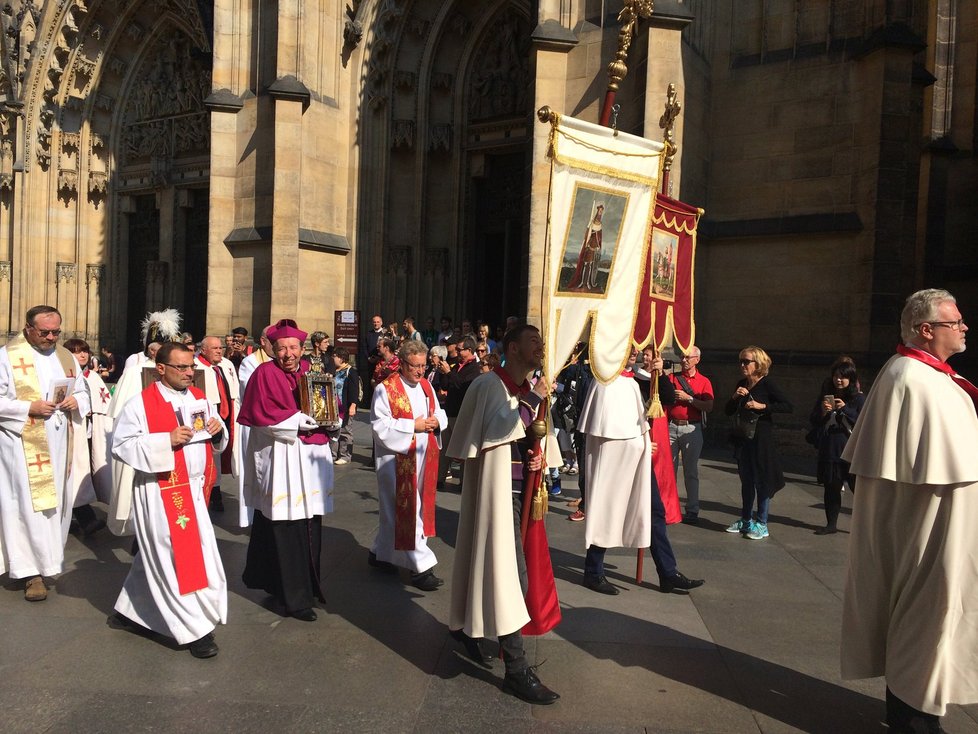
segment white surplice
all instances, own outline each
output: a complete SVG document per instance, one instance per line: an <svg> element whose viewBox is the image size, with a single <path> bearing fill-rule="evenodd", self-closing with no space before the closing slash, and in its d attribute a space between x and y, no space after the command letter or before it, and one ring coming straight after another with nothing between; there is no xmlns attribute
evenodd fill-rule
<svg viewBox="0 0 978 734"><path fill-rule="evenodd" d="M245 479L243 469L245 465L250 427L236 423L235 428L237 433L240 450L242 471L238 472L237 478L239 509L239 527L249 527L252 521L253 513L253 507L249 504L250 498L245 491ZM255 351L245 357L240 364L238 370L239 398L238 407L243 403L248 381L259 365L272 359L261 349L256 347Z"/></svg>
<svg viewBox="0 0 978 734"><path fill-rule="evenodd" d="M328 443L320 444L306 444L299 440L300 411L272 427L252 426L248 433L248 445L244 457L244 494L248 506L260 511L265 518L273 521L306 519L332 512L333 478L333 461Z"/></svg>
<svg viewBox="0 0 978 734"><path fill-rule="evenodd" d="M885 676L888 688L902 701L929 714L944 715L947 705L978 703L978 542L974 539L978 518L978 462L974 461L978 438L978 416L971 398L948 376L915 359L896 355L883 367L870 392L843 454L857 478L849 543L849 562L843 602L842 679Z"/></svg>
<svg viewBox="0 0 978 734"><path fill-rule="evenodd" d="M210 441L188 444L183 449L196 514L208 583L207 588L184 595L180 594L174 565L169 527L156 474L173 470L175 462L169 433L150 433L142 395L137 395L126 404L115 424L112 449L115 460L124 463L134 470L135 484L132 501L132 523L139 549L115 606L116 611L151 630L173 638L180 644L187 644L204 636L227 618L227 583L203 491L206 456L213 449ZM197 401L189 391L177 391L157 382L155 387L170 405L190 404ZM227 435L223 432L219 446L227 445Z"/></svg>
<svg viewBox="0 0 978 734"><path fill-rule="evenodd" d="M91 474L83 481L75 501L75 507L91 503L96 500L108 504L111 498L112 484L109 457L110 447L108 441L111 431L111 420L108 415L111 398L111 394L103 380L96 370L91 370L83 374L90 404L90 413L86 421L88 438L91 443Z"/></svg>
<svg viewBox="0 0 978 734"><path fill-rule="evenodd" d="M228 396L233 404L232 410L235 420L240 410L243 391L240 387L238 375L233 363L229 359L225 358L215 365L205 365L198 356L194 358L197 369L203 370L206 399L213 406L215 415L219 414L220 396L217 379L214 368L218 369L222 372L228 387ZM232 444L232 476L240 478L241 458L240 441L234 440ZM216 477L214 486L219 487L223 474L221 470L221 452L215 452L215 459ZM235 438L239 435L236 429Z"/></svg>
<svg viewBox="0 0 978 734"><path fill-rule="evenodd" d="M380 522L371 550L378 559L420 573L436 566L437 559L427 543L423 528L421 492L428 440L436 440L441 449L440 432L447 428L447 415L435 399L435 413L439 426L439 434L415 433L414 419L429 417L428 400L420 383L412 387L402 379L402 384L411 404L413 418L393 418L386 386L382 383L375 388L371 409L371 423L374 439ZM415 551L394 550L395 532L396 455L407 453L415 436L416 475L418 479L418 488L416 492Z"/></svg>
<svg viewBox="0 0 978 734"><path fill-rule="evenodd" d="M144 367L155 367L155 361L151 360L142 353L136 353L128 358L123 373L117 383L109 404L106 443L110 449L107 455L111 477L111 493L107 518L107 524L111 532L117 535L131 535L133 531L130 520L131 514L131 499L134 476L134 469L123 462L114 461L111 452L113 427L126 404L134 397L140 394L143 388L142 375Z"/></svg>
<svg viewBox="0 0 978 734"><path fill-rule="evenodd" d="M577 430L587 435L585 465L586 481L585 546L646 548L651 546L652 520L652 457L648 423L639 387L634 378L619 376L606 386L594 379L584 400Z"/></svg>
<svg viewBox="0 0 978 734"><path fill-rule="evenodd" d="M78 403L78 409L68 414L59 410L44 421L58 501L57 507L38 513L33 508L21 431L29 419L30 401L18 399L9 355L5 346L0 351L0 574L8 572L11 578L28 578L39 575L50 576L62 572L65 544L77 490L87 473L87 445L82 417L90 409L83 377L77 377L72 393ZM65 378L64 370L55 351L47 353L32 350L41 396L46 398L51 381ZM74 423L73 438L69 441L69 426ZM66 478L67 466L71 465L71 476ZM75 361L75 375L80 375L80 369Z"/></svg>

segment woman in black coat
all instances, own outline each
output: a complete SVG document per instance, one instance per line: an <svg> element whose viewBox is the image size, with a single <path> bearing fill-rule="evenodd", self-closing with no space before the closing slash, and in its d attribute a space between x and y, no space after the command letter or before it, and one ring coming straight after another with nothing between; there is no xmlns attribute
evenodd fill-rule
<svg viewBox="0 0 978 734"><path fill-rule="evenodd" d="M842 460L841 456L866 398L860 389L856 368L851 359L843 356L833 364L830 379L823 383L821 392L810 415L810 419L818 453L817 480L823 485L826 520L826 526L815 531L816 536L837 533L837 521L841 507L843 483L848 479L850 488L854 489L854 478L849 473L849 464Z"/></svg>
<svg viewBox="0 0 978 734"><path fill-rule="evenodd" d="M764 350L755 346L749 346L740 351L740 364L743 377L738 383L735 392L724 407L727 416L738 414L756 420L752 437L734 436L735 450L742 491L742 503L741 518L725 530L730 533L740 533L751 540L760 540L768 537L768 514L771 497L786 484L774 443L772 413L791 413L792 406L786 395L768 376L772 361ZM751 518L756 497L757 513Z"/></svg>

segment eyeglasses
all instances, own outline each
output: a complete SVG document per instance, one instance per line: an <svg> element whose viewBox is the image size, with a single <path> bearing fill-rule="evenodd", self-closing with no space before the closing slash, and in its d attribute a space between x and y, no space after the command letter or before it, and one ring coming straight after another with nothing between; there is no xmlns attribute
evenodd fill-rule
<svg viewBox="0 0 978 734"><path fill-rule="evenodd" d="M750 359L740 359L739 362L741 366L746 366L753 363L756 364L756 360Z"/></svg>
<svg viewBox="0 0 978 734"><path fill-rule="evenodd" d="M683 355L680 357L680 361L686 361L699 358L699 355Z"/></svg>
<svg viewBox="0 0 978 734"><path fill-rule="evenodd" d="M919 327L925 323L931 325L932 327L937 326L943 326L959 332L965 324L962 318L955 321L933 321L923 322L917 326Z"/></svg>
<svg viewBox="0 0 978 734"><path fill-rule="evenodd" d="M57 337L61 335L62 331L61 329L50 329L52 330L39 329L33 326L28 327L34 330L42 337L53 336Z"/></svg>
<svg viewBox="0 0 978 734"><path fill-rule="evenodd" d="M165 363L160 363L167 367L169 367L179 372L190 372L194 370L195 366L194 364L186 365L180 365Z"/></svg>
<svg viewBox="0 0 978 734"><path fill-rule="evenodd" d="M489 351L485 348L478 348L476 351L481 354L487 353Z"/></svg>

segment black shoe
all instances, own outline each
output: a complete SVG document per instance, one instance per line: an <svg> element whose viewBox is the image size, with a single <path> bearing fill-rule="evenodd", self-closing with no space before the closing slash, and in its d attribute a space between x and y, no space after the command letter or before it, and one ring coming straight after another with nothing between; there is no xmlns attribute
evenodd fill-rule
<svg viewBox="0 0 978 734"><path fill-rule="evenodd" d="M218 654L219 649L216 643L213 633L209 633L201 638L189 644L189 650L192 656L203 659L214 657Z"/></svg>
<svg viewBox="0 0 978 734"><path fill-rule="evenodd" d="M317 620L317 613L311 608L306 608L288 613L290 614L288 615L301 621L312 622Z"/></svg>
<svg viewBox="0 0 978 734"><path fill-rule="evenodd" d="M682 524L694 525L694 526L699 524L699 520L698 515L692 514L688 514L682 517Z"/></svg>
<svg viewBox="0 0 978 734"><path fill-rule="evenodd" d="M222 494L219 487L214 487L211 494L209 504L209 510L216 512L224 512L224 506Z"/></svg>
<svg viewBox="0 0 978 734"><path fill-rule="evenodd" d="M618 588L608 582L604 575L597 576L585 574L583 584L585 587L597 592L608 595L617 595L620 593Z"/></svg>
<svg viewBox="0 0 978 734"><path fill-rule="evenodd" d="M706 582L703 580L696 580L685 577L682 573L677 571L673 576L666 578L660 576L659 583L659 590L663 593L682 593L701 586Z"/></svg>
<svg viewBox="0 0 978 734"><path fill-rule="evenodd" d="M834 526L828 526L819 528L814 531L814 534L819 536L838 533L838 529Z"/></svg>
<svg viewBox="0 0 978 734"><path fill-rule="evenodd" d="M506 673L503 686L503 690L516 696L524 701L534 704L548 705L553 703L560 698L559 694L555 693L541 683L531 667L515 673Z"/></svg>
<svg viewBox="0 0 978 734"><path fill-rule="evenodd" d="M437 589L443 584L443 580L436 576L431 570L416 574L412 574L410 582L412 586L424 591L433 591Z"/></svg>
<svg viewBox="0 0 978 734"><path fill-rule="evenodd" d="M461 629L449 631L452 638L462 643L469 657L475 662L481 665L488 666L493 662L494 656L483 648L484 640L470 637Z"/></svg>
<svg viewBox="0 0 978 734"><path fill-rule="evenodd" d="M81 530L84 537L89 537L94 535L98 532L106 527L106 521L103 519L96 518L82 526Z"/></svg>
<svg viewBox="0 0 978 734"><path fill-rule="evenodd" d="M372 567L383 571L387 573L397 573L398 571L396 566L388 562L379 560L373 552L369 552L368 557L368 564Z"/></svg>

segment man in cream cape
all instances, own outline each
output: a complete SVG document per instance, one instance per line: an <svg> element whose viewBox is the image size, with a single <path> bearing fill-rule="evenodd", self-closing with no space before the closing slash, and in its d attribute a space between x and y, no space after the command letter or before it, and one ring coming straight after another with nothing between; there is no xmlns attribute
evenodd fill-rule
<svg viewBox="0 0 978 734"><path fill-rule="evenodd" d="M129 628L133 623L176 640L198 658L212 657L219 652L212 633L216 625L227 621L227 583L203 491L214 472L212 446L224 447L228 440L223 426L210 410L202 393L191 386L194 370L192 349L174 341L160 347L155 366L161 378L126 403L114 426L112 451L114 459L131 467L134 473L131 520L139 547L115 607L122 625ZM207 414L201 428L207 435L191 444L196 432L182 423L174 412L187 405L203 405Z"/></svg>
<svg viewBox="0 0 978 734"><path fill-rule="evenodd" d="M440 432L447 427L447 415L439 406L434 390L423 376L426 365L427 346L421 340L407 339L399 350L400 370L375 388L371 409L371 422L374 438L380 519L378 530L370 552L369 561L372 566L384 568L403 567L411 571L411 585L425 591L435 591L443 582L432 571L438 560L427 544L427 535L433 535Z"/></svg>
<svg viewBox="0 0 978 734"><path fill-rule="evenodd" d="M930 288L909 296L901 317L901 345L880 372L843 454L858 478L853 510L849 565L844 597L842 639L842 678L849 679L885 676L887 687L887 720L891 732L915 732L914 720L923 721L927 732L942 732L939 721L949 703L966 704L978 702L978 505L978 462L974 461L978 438L978 389L947 366L947 358L964 350L967 327L950 293Z"/></svg>
<svg viewBox="0 0 978 734"><path fill-rule="evenodd" d="M78 363L70 352L57 344L61 331L61 314L52 306L36 306L27 311L25 329L0 350L0 575L6 572L13 579L26 579L25 600L42 602L48 594L42 577L61 573L71 512L79 486L89 471L88 451L83 416L89 412L89 401ZM52 400L51 386L58 379L75 381L60 400Z"/></svg>
<svg viewBox="0 0 978 734"><path fill-rule="evenodd" d="M239 408L244 401L248 382L255 371L260 365L273 359L272 347L267 335L273 325L267 325L261 332L258 346L251 353L244 357L238 369L239 395ZM249 527L252 521L253 509L250 504L250 498L246 495L244 471L239 471L237 478L239 509L239 527ZM237 422L236 427L239 437L238 441L242 469L244 465L245 453L247 449L250 428Z"/></svg>
<svg viewBox="0 0 978 734"><path fill-rule="evenodd" d="M511 329L503 339L505 366L476 378L465 395L448 449L448 456L465 460L465 465L453 577L449 630L464 642L470 655L479 662L488 660L479 646L481 638L498 637L507 670L503 689L531 703L551 704L560 697L541 683L526 659L521 630L531 620L524 599L526 591L526 568L519 529L523 479L527 471L537 471L543 467L542 455L529 455L529 440L525 432L536 413L536 408L549 392L549 385L541 379L531 391L525 378L542 363L543 345L538 329L527 325Z"/></svg>

